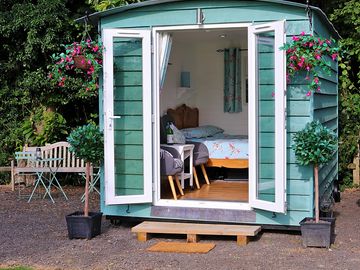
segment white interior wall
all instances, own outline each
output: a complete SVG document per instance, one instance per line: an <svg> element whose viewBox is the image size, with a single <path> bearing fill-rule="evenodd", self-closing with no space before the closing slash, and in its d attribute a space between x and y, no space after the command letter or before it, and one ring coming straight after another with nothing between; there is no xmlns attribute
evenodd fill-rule
<svg viewBox="0 0 360 270"><path fill-rule="evenodd" d="M221 127L229 134L248 134L248 108L245 97L245 80L247 76L247 51L242 51L242 95L243 99L242 106L242 112L238 113L224 113L223 108L224 59L223 52L217 52L217 50L231 47L240 47L242 50L247 48L247 39L239 36L246 37L246 31L242 29L242 34L238 36L234 39L233 34L228 38L220 38L218 34L202 32L195 34L177 33L173 34L173 45L168 68L164 88L160 96L160 104L161 114L164 114L168 108L173 108L184 103L189 106L199 108L199 124L204 125L209 124ZM191 87L190 91L179 88L180 84L180 75L181 71L190 71Z"/></svg>

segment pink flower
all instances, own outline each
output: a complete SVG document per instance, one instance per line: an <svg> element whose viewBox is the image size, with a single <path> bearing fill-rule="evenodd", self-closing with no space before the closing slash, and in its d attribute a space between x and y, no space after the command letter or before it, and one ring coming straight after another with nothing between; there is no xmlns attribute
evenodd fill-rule
<svg viewBox="0 0 360 270"><path fill-rule="evenodd" d="M292 39L294 41L299 41L301 39L299 37L295 36L293 36Z"/></svg>
<svg viewBox="0 0 360 270"><path fill-rule="evenodd" d="M92 50L94 51L92 52L97 52L99 50L99 46L97 44Z"/></svg>
<svg viewBox="0 0 360 270"><path fill-rule="evenodd" d="M321 56L319 55L315 55L315 58L318 60L322 59L321 58Z"/></svg>
<svg viewBox="0 0 360 270"><path fill-rule="evenodd" d="M272 92L271 96L274 97L275 97L275 92Z"/></svg>
<svg viewBox="0 0 360 270"><path fill-rule="evenodd" d="M308 91L306 95L307 96L309 96L307 97L311 96L311 91Z"/></svg>
<svg viewBox="0 0 360 270"><path fill-rule="evenodd" d="M299 34L302 36L306 35L305 34L305 32L303 31Z"/></svg>
<svg viewBox="0 0 360 270"><path fill-rule="evenodd" d="M326 39L326 43L330 45L331 44L331 40Z"/></svg>
<svg viewBox="0 0 360 270"><path fill-rule="evenodd" d="M90 74L94 73L94 67L92 66L91 65L87 72L88 75L92 75Z"/></svg>
<svg viewBox="0 0 360 270"><path fill-rule="evenodd" d="M52 73L49 73L48 76L49 80L50 79L53 77Z"/></svg>
<svg viewBox="0 0 360 270"><path fill-rule="evenodd" d="M316 90L318 92L320 92L321 88L320 90L320 86L318 86Z"/></svg>
<svg viewBox="0 0 360 270"><path fill-rule="evenodd" d="M339 54L335 53L331 55L333 61L335 61L337 59L338 55Z"/></svg>
<svg viewBox="0 0 360 270"><path fill-rule="evenodd" d="M318 84L319 82L319 78L318 77L314 77L313 82L314 80L314 83Z"/></svg>
<svg viewBox="0 0 360 270"><path fill-rule="evenodd" d="M312 47L314 45L311 41L309 44L309 47Z"/></svg>
<svg viewBox="0 0 360 270"><path fill-rule="evenodd" d="M305 80L310 80L310 78L311 77L307 76L306 75Z"/></svg>

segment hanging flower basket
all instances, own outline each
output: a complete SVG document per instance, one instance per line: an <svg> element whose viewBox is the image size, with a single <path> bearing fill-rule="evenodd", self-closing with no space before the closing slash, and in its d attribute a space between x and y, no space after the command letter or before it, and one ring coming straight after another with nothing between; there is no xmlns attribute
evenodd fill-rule
<svg viewBox="0 0 360 270"><path fill-rule="evenodd" d="M75 55L74 57L73 55L74 65L75 67L83 70L88 70L90 67L91 63L89 64L84 55Z"/></svg>
<svg viewBox="0 0 360 270"><path fill-rule="evenodd" d="M103 48L100 41L93 41L90 39L80 41L71 43L73 44L61 45L65 48L65 52L51 55L51 57L55 63L49 66L50 71L48 77L58 87L72 87L74 79L81 81L81 89L79 89L79 95L84 97L97 95L98 86L98 79L99 73L102 67L102 54Z"/></svg>
<svg viewBox="0 0 360 270"><path fill-rule="evenodd" d="M292 77L302 71L306 72L305 80L308 80L308 89L307 96L310 96L312 92L317 92L321 90L321 84L318 71L319 69L330 75L331 73L331 66L330 61L337 61L339 56L339 51L340 49L336 44L334 39L327 39L310 35L306 35L303 31L299 36L293 36L291 41L284 44L280 49L285 50L286 51L287 67L287 81L290 82Z"/></svg>

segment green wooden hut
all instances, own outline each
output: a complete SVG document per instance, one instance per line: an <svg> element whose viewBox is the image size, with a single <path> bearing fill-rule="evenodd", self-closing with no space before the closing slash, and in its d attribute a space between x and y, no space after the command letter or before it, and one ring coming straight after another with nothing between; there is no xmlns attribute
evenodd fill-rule
<svg viewBox="0 0 360 270"><path fill-rule="evenodd" d="M287 83L285 52L279 49L285 41L302 32L312 35L338 39L338 34L323 12L317 8L287 1L273 0L244 1L240 0L197 0L191 1L169 0L151 0L112 9L90 15L90 20L97 20L105 48L103 76L100 92L100 117L105 136L105 160L101 178L101 211L110 218L121 217L156 219L295 226L305 217L313 217L313 168L298 165L291 147L293 133L299 131L310 121L316 119L336 132L338 128L338 85L337 64L333 63L331 75L321 74L322 91L307 97L307 83L302 76ZM160 116L177 109L196 108L197 126L211 125L220 128L224 133L246 137L248 142L246 155L247 165L225 166L229 177L210 179L210 186L200 178L201 190L189 188L193 181L184 177L183 183L185 195L173 198L169 192L169 184L160 173ZM320 168L321 200L328 200L332 195L338 175L338 158L336 153L330 163ZM236 78L235 104L228 104L226 85L229 76ZM226 70L226 57L234 58L236 63L230 76ZM246 179L237 179L239 174L244 174ZM199 195L203 191L213 195ZM240 150L229 144L235 152ZM236 175L231 180L230 174Z"/></svg>

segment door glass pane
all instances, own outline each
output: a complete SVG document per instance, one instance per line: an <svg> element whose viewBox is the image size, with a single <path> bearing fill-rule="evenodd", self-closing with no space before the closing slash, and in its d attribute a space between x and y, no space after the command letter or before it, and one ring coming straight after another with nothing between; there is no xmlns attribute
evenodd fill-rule
<svg viewBox="0 0 360 270"><path fill-rule="evenodd" d="M275 65L275 42L274 31L267 32L256 34L256 76L257 116L257 190L257 199L271 202L275 202Z"/></svg>
<svg viewBox="0 0 360 270"><path fill-rule="evenodd" d="M142 38L113 37L113 49L114 65L113 69L114 75L114 127L114 149L115 171L115 196L134 195L144 195L143 153L143 108L142 104L143 98L143 87L142 64L143 60L142 49Z"/></svg>

